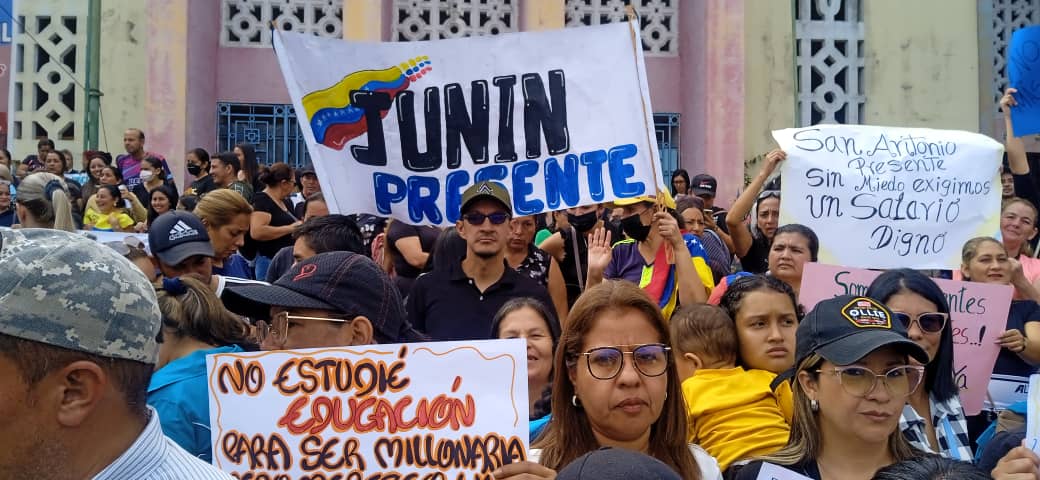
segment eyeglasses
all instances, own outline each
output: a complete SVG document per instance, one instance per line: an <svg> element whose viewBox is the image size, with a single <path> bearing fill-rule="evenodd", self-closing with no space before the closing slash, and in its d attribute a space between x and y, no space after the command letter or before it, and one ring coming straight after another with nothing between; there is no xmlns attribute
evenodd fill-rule
<svg viewBox="0 0 1040 480"><path fill-rule="evenodd" d="M839 382L848 394L858 397L865 397L873 391L877 385L879 379L883 379L884 383L890 394L896 397L906 397L915 392L922 380L923 366L915 366L905 365L893 368L882 374L877 374L868 368L856 366L836 367L829 371L817 370L818 373L832 373L838 376Z"/></svg>
<svg viewBox="0 0 1040 480"><path fill-rule="evenodd" d="M781 194L780 190L764 190L758 195L757 200L763 200L771 197L780 198L780 194Z"/></svg>
<svg viewBox="0 0 1040 480"><path fill-rule="evenodd" d="M144 251L144 243L137 237L132 235L128 235L121 241L107 242L103 244L116 251L121 256L127 257L133 250Z"/></svg>
<svg viewBox="0 0 1040 480"><path fill-rule="evenodd" d="M356 317L353 315L331 315L328 317L317 317L292 315L287 311L281 311L272 318L270 323L261 320L256 322L256 341L261 344L268 340L278 344L282 344L286 341L288 332L290 326L289 321L318 321L342 323L349 323Z"/></svg>
<svg viewBox="0 0 1040 480"><path fill-rule="evenodd" d="M493 225L501 225L510 219L510 214L503 212L497 212L489 214L484 214L477 212L465 214L463 217L470 225L479 226L483 225L486 219L489 219Z"/></svg>
<svg viewBox="0 0 1040 480"><path fill-rule="evenodd" d="M628 347L628 345L618 346L598 347L583 353L586 358L589 371L593 377L602 380L608 380L617 376L623 368L625 354L630 354L633 359L633 363L637 371L646 377L657 377L667 372L670 348L663 344L645 344L636 346L629 351L623 351L620 347Z"/></svg>
<svg viewBox="0 0 1040 480"><path fill-rule="evenodd" d="M921 313L915 317L911 317L908 313L893 311L893 316L901 322L903 326L909 330L914 323L917 323L921 330L928 333L937 333L943 330L949 317L948 313L932 312Z"/></svg>

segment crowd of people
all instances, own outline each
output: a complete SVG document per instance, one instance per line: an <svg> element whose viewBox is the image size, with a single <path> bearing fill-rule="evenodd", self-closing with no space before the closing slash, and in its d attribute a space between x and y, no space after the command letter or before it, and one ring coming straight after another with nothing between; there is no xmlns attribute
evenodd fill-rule
<svg viewBox="0 0 1040 480"><path fill-rule="evenodd" d="M815 261L821 245L813 230L801 224L779 225L780 191L776 170L787 154L775 149L728 211L716 204L717 180L710 175L673 171L670 185L656 194L530 216L516 216L509 191L493 181L478 182L463 192L457 225L449 229L421 226L365 214L331 214L314 169L278 163L261 166L254 146L243 144L216 154L197 147L184 154L191 185L180 187L163 156L145 149L145 132L131 127L124 135L125 155L85 151L78 171L70 154L43 138L36 153L17 163L5 149L0 152L0 224L0 259L0 447L0 478L229 478L212 467L205 357L215 353L455 340L516 339L526 340L531 444L527 457L494 470L495 479L597 478L606 468L627 478L756 479L768 464L815 479L963 478L1040 479L1040 457L1021 445L1025 434L1024 393L991 385L1021 383L1040 366L1040 262L1034 255L1040 197L1021 140L1014 137L1008 112L1016 105L1012 88L1001 101L1007 120L1007 153L999 238L979 237L964 243L959 271L931 273L899 268L879 275L863 296L826 299L807 312L799 301L805 263ZM955 380L950 306L932 275L1012 286L1015 292L984 411L966 416ZM100 231L131 233L122 241L101 243L90 237Z"/></svg>

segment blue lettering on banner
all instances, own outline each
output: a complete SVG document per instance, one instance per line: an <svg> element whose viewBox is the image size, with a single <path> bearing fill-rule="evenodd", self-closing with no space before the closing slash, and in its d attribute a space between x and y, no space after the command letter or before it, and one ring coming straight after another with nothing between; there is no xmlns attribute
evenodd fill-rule
<svg viewBox="0 0 1040 480"><path fill-rule="evenodd" d="M535 192L533 186L528 179L538 173L538 161L523 161L514 165L512 175L512 186L511 193L514 205L514 212L515 216L525 216L534 214L543 211L545 204L540 200L527 198Z"/></svg>
<svg viewBox="0 0 1040 480"><path fill-rule="evenodd" d="M469 172L464 171L455 171L448 174L445 181L446 208L445 212L449 222L454 223L458 221L461 213L461 199L462 193L469 184Z"/></svg>
<svg viewBox="0 0 1040 480"><path fill-rule="evenodd" d="M632 144L623 144L606 150L564 155L562 161L554 156L541 161L531 160L515 163L511 170L505 165L487 165L475 171L470 182L470 174L465 170L454 171L445 176L443 190L437 177L412 175L405 178L386 172L374 172L373 179L376 208L381 215L392 215L393 205L405 203L411 223L421 223L425 220L435 224L458 221L462 193L469 185L483 181L492 181L498 183L511 192L515 216L531 215L547 210L575 207L582 201L580 187L584 181L589 186L591 198L595 201L602 201L606 196L606 181L603 177L605 167L613 197L624 198L647 194L648 187L643 181L629 182L636 173L633 165L625 161L638 155L638 148ZM540 174L545 184L545 199L532 198ZM507 182L512 188L504 187Z"/></svg>
<svg viewBox="0 0 1040 480"><path fill-rule="evenodd" d="M646 187L642 182L632 183L628 183L627 179L635 175L635 170L633 165L625 163L624 160L635 157L638 148L632 144L627 144L611 148L608 153L608 162L611 182L615 196L623 198L633 197L643 195L646 191Z"/></svg>
<svg viewBox="0 0 1040 480"><path fill-rule="evenodd" d="M546 199L550 210L558 210L561 206L561 199L569 206L575 205L579 202L580 194L579 186L578 156L569 154L564 157L564 164L561 169L559 162L556 158L549 158L545 163L545 185Z"/></svg>
<svg viewBox="0 0 1040 480"><path fill-rule="evenodd" d="M603 164L607 162L607 153L601 149L581 154L580 161L582 165L587 167L588 184L591 196L594 201L598 202L603 200L605 196L602 169Z"/></svg>

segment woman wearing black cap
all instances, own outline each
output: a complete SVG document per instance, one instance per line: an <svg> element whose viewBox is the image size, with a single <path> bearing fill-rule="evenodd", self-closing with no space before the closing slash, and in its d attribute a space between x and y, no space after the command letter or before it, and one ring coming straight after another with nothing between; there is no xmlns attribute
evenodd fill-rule
<svg viewBox="0 0 1040 480"><path fill-rule="evenodd" d="M750 463L735 475L738 480L756 480L764 463L771 463L817 480L847 478L850 472L860 472L861 478L868 478L881 467L923 455L908 443L899 430L900 415L908 397L918 388L923 376L924 367L909 364L910 357L925 364L929 357L921 347L907 338L905 328L882 303L866 297L843 296L820 302L798 326L796 367L781 377L790 378L794 394L795 410L788 445L777 453Z"/></svg>

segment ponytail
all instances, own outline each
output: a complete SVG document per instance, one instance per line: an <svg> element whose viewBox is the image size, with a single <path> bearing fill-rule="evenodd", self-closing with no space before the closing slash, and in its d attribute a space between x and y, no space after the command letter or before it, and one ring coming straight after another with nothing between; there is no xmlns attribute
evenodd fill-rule
<svg viewBox="0 0 1040 480"><path fill-rule="evenodd" d="M71 209L71 204L67 191L63 188L56 188L51 191L50 200L54 213L54 222L53 229L62 230L71 232L76 230L75 224L73 220Z"/></svg>
<svg viewBox="0 0 1040 480"><path fill-rule="evenodd" d="M49 228L75 232L75 225L72 218L70 198L64 180L58 176L45 172L37 172L26 177L19 185L18 190L17 203L25 208L28 216L25 222L25 227Z"/></svg>

